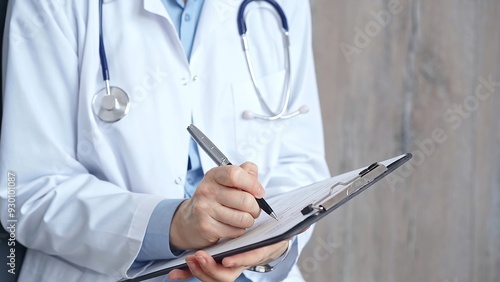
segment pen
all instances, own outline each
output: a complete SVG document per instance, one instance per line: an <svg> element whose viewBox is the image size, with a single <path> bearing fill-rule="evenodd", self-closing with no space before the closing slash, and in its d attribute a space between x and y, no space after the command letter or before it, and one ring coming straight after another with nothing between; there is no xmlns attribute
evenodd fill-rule
<svg viewBox="0 0 500 282"><path fill-rule="evenodd" d="M208 155L218 166L232 165L226 156L212 143L208 137L204 134L195 126L192 123L187 129L192 137L196 142ZM276 220L278 220L276 215L268 203L262 198L256 200L260 208L265 212Z"/></svg>

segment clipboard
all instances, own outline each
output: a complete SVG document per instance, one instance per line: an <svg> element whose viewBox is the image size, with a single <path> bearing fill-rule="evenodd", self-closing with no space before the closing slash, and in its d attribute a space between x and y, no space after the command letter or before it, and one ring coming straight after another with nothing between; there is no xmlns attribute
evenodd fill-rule
<svg viewBox="0 0 500 282"><path fill-rule="evenodd" d="M288 222L283 223L285 227L281 230L275 230L263 235L258 232L264 232L277 223L263 212L254 225L244 236L233 239L223 239L216 245L206 249L218 263L225 257L259 248L289 239L299 234L306 228L317 222L341 206L361 193L411 159L412 155L408 153L385 161L373 163L372 165L355 170L282 194L270 199L270 203L278 215L288 213ZM168 274L172 269L186 269L187 265L183 259L189 253L181 258L169 261L160 261L152 262L147 268L136 275L129 273L136 278L121 281L141 281ZM280 200L285 201L298 197L306 205L300 206L290 206L290 210L280 212L276 210ZM255 234L265 238L261 241ZM254 236L257 241L250 241ZM308 201L309 197L314 200Z"/></svg>

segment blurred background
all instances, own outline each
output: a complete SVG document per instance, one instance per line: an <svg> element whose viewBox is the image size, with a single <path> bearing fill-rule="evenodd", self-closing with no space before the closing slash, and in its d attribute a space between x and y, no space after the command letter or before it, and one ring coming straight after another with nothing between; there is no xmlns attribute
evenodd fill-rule
<svg viewBox="0 0 500 282"><path fill-rule="evenodd" d="M453 1L389 0L366 1L311 0L313 20L315 59L323 112L327 154L331 173L335 175L407 152L415 154L413 160L390 178L377 184L321 221L298 263L307 281L380 281L431 282L500 281L500 0Z"/></svg>

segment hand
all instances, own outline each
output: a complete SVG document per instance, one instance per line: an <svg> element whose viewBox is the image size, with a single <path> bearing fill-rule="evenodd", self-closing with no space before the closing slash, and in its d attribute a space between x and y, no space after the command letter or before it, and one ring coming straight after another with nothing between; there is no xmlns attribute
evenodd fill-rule
<svg viewBox="0 0 500 282"><path fill-rule="evenodd" d="M214 259L209 254L204 251L198 251L193 255L186 258L188 269L184 270L177 269L173 270L167 275L170 280L180 280L187 279L194 276L204 282L215 281L225 282L226 281L234 281L240 276L243 271L254 265L262 265L278 259L286 250L288 246L288 241L283 241L278 243L232 256L224 258L221 264L216 263Z"/></svg>
<svg viewBox="0 0 500 282"><path fill-rule="evenodd" d="M255 199L264 197L264 189L257 179L258 169L255 164L247 162L240 166L223 166L214 168L207 172L197 188L192 198L185 201L181 204L174 215L171 225L170 238L171 247L182 250L193 249L200 249L214 244L221 238L235 238L240 236L254 223L254 219L260 215L260 209Z"/></svg>

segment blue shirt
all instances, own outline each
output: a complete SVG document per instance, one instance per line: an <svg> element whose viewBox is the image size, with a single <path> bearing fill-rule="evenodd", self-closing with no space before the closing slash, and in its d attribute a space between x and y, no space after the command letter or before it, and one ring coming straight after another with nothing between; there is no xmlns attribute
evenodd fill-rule
<svg viewBox="0 0 500 282"><path fill-rule="evenodd" d="M162 0L176 29L185 52L187 58L190 59L193 44L204 0L187 0L185 4L183 0Z"/></svg>

